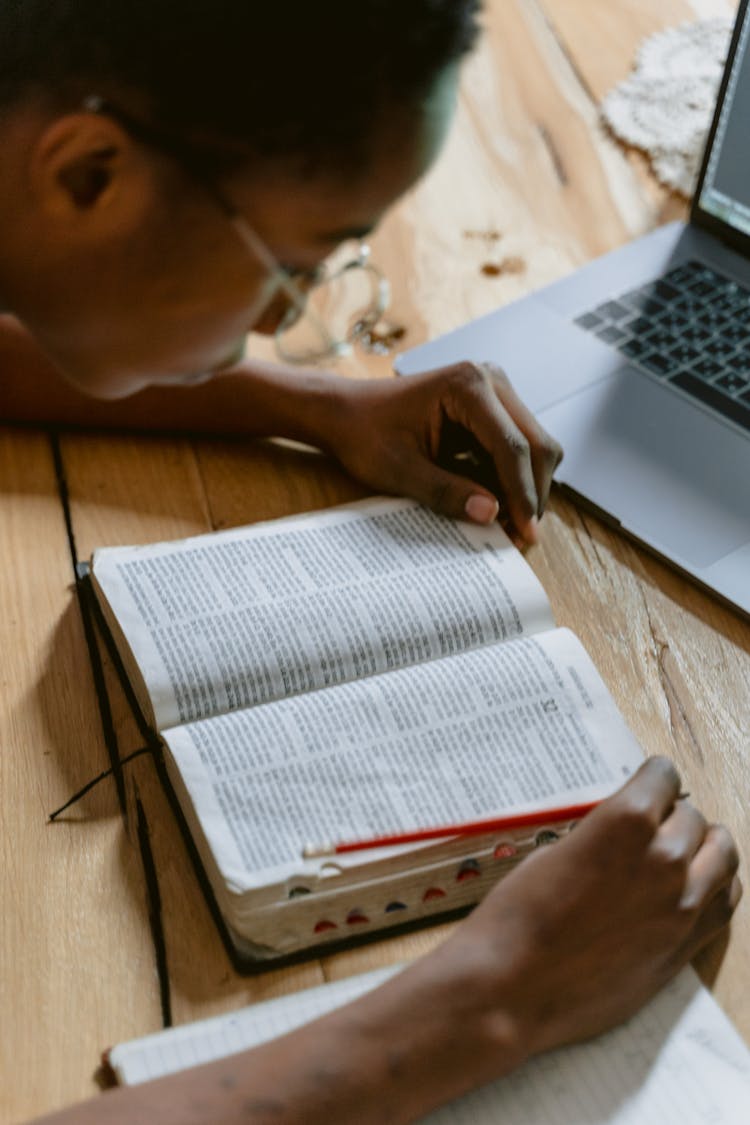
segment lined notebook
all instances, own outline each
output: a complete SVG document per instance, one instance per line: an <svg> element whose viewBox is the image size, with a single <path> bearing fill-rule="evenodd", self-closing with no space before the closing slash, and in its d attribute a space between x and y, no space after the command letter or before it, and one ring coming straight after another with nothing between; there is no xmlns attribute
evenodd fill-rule
<svg viewBox="0 0 750 1125"><path fill-rule="evenodd" d="M589 1043L556 1051L533 1061L514 1074L450 1104L425 1119L432 1125L546 1125L655 1125L746 1125L750 1120L750 1050L690 967L686 969L629 1023ZM390 968L332 983L120 1045L110 1052L110 1063L121 1084L133 1085L247 1049L291 1030L379 985L397 970Z"/></svg>

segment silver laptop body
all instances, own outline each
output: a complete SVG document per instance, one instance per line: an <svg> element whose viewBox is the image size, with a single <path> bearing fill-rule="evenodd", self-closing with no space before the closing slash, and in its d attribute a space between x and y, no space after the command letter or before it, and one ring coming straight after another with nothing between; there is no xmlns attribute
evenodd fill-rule
<svg viewBox="0 0 750 1125"><path fill-rule="evenodd" d="M750 615L750 19L747 0L742 0L689 223L672 223L601 258L563 280L399 357L395 368L403 376L467 359L500 364L523 399L564 447L566 456L555 478L583 502L731 604Z"/></svg>

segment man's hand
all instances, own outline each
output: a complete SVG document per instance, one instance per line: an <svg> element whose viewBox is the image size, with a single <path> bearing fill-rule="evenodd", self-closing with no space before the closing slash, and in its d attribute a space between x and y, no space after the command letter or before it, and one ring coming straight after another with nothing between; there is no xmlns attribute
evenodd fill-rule
<svg viewBox="0 0 750 1125"><path fill-rule="evenodd" d="M327 446L354 477L379 491L411 495L439 513L489 524L498 515L498 500L517 539L530 543L537 539L537 521L545 509L554 472L562 457L562 450L521 402L504 373L493 365L467 362L417 376L394 380L370 380L337 387L342 406L331 419ZM461 472L461 461L453 460L448 467L439 463L448 433L457 452L464 433L467 448L486 452L499 487L494 491L471 480L471 463Z"/></svg>
<svg viewBox="0 0 750 1125"><path fill-rule="evenodd" d="M491 1019L493 1008L516 1028L515 1039L524 1057L602 1032L628 1018L728 923L741 896L736 847L726 829L708 824L694 807L679 798L679 777L665 759L650 759L624 788L592 812L560 843L535 853L499 884L443 949L444 953L469 965L486 980L487 1014Z"/></svg>
<svg viewBox="0 0 750 1125"><path fill-rule="evenodd" d="M45 1120L50 1125L120 1125L154 1120L181 1125L277 1122L328 1125L342 1123L406 1125L474 1087L508 1073L538 1052L598 1033L626 1019L726 925L741 895L735 847L724 829L709 826L695 809L678 799L679 785L674 769L663 759L653 759L618 793L585 818L570 836L524 861L440 947L359 1000L289 1034L248 1051L158 1081L124 1089Z"/></svg>

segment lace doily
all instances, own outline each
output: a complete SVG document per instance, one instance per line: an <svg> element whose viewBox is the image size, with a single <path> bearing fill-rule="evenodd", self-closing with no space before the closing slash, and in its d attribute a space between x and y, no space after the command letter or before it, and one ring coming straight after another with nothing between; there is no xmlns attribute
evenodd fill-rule
<svg viewBox="0 0 750 1125"><path fill-rule="evenodd" d="M614 134L623 141L644 151L649 157L656 176L666 186L687 196L691 195L698 175L705 138L711 120L731 35L732 21L720 17L682 25L656 34L644 41L637 54L633 73L606 96L601 107L602 116Z"/></svg>

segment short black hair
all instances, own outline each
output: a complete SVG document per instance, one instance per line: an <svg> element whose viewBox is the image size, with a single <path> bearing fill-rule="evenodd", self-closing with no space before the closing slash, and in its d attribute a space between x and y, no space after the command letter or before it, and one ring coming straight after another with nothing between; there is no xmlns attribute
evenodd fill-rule
<svg viewBox="0 0 750 1125"><path fill-rule="evenodd" d="M0 0L0 111L36 94L71 110L85 95L96 94L138 109L165 130L205 148L207 158L231 171L253 156L334 167L355 167L364 159L375 122L385 107L413 109L428 95L439 75L471 49L477 36L481 0Z"/></svg>

